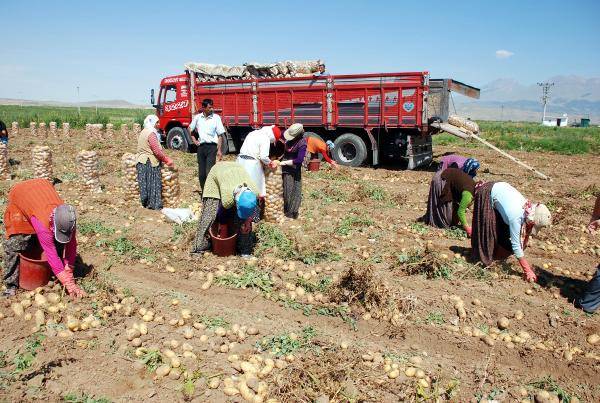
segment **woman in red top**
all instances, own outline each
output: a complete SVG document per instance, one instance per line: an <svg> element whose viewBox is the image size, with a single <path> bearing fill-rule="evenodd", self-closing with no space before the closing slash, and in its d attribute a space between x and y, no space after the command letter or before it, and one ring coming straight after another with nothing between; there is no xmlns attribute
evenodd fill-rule
<svg viewBox="0 0 600 403"><path fill-rule="evenodd" d="M322 154L324 159L334 168L338 168L337 163L331 159L330 155L334 147L334 143L331 141L324 142L324 141L317 137L307 136L307 152L305 162L305 168L311 159L316 159L319 153Z"/></svg>

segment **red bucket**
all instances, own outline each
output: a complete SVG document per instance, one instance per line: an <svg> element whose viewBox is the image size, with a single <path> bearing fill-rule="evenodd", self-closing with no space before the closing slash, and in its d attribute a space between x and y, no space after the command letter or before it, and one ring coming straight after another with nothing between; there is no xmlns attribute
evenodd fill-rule
<svg viewBox="0 0 600 403"><path fill-rule="evenodd" d="M51 274L51 270L44 254L41 248L34 248L20 254L19 273L19 287L28 290L34 290L39 287L43 287L49 282Z"/></svg>
<svg viewBox="0 0 600 403"><path fill-rule="evenodd" d="M308 166L308 171L312 171L315 172L320 170L320 160L318 159L313 159L309 161Z"/></svg>
<svg viewBox="0 0 600 403"><path fill-rule="evenodd" d="M213 253L218 256L223 257L231 256L236 254L237 232L232 233L231 226L226 225L215 222L209 230L209 234L211 238L212 250ZM220 237L215 234L223 235L227 234L227 237ZM225 226L227 228L222 228Z"/></svg>

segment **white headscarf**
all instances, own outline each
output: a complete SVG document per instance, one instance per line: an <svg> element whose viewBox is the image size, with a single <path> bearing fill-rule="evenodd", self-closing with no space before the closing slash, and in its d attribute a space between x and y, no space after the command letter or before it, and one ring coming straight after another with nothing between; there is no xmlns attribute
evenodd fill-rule
<svg viewBox="0 0 600 403"><path fill-rule="evenodd" d="M147 115L143 123L144 129L149 129L154 133L156 137L160 144L161 138L161 137L155 126L159 119L156 115Z"/></svg>

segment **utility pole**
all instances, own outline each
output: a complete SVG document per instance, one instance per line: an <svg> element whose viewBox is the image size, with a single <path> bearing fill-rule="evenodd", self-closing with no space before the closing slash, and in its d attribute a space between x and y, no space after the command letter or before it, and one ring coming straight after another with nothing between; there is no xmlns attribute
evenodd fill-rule
<svg viewBox="0 0 600 403"><path fill-rule="evenodd" d="M504 105L501 105L501 119L499 120L503 121Z"/></svg>
<svg viewBox="0 0 600 403"><path fill-rule="evenodd" d="M78 109L78 113L79 117L81 115L80 104L80 95L79 86L75 87L77 88L77 99Z"/></svg>
<svg viewBox="0 0 600 403"><path fill-rule="evenodd" d="M541 98L543 105L543 112L542 123L545 119L546 113L546 109L549 98L550 87L554 85L554 83L545 82L543 83L539 83L538 81L537 85L541 87L542 87L542 98Z"/></svg>

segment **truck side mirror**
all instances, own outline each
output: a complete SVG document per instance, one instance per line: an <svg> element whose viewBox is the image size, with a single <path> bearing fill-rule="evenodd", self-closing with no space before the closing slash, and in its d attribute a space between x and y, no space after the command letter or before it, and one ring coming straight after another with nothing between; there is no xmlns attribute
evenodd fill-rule
<svg viewBox="0 0 600 403"><path fill-rule="evenodd" d="M150 93L151 95L150 102L151 100L151 106L152 104L155 108L156 107L155 102L154 89L151 89Z"/></svg>

